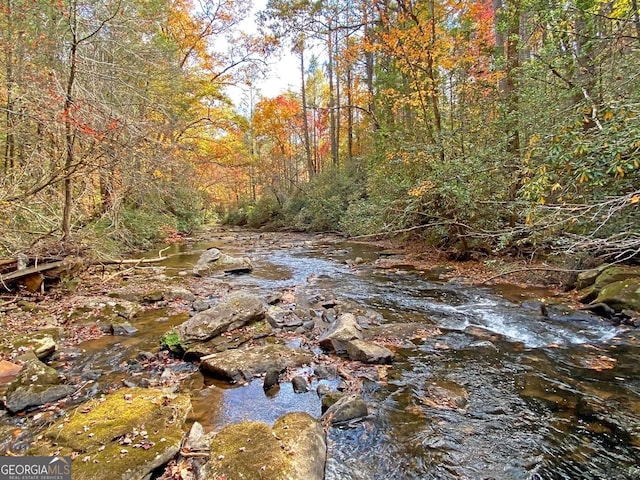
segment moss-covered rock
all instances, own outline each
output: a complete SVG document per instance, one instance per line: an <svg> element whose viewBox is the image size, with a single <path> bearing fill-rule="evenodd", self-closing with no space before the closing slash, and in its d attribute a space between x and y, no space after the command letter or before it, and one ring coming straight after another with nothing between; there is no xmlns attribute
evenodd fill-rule
<svg viewBox="0 0 640 480"><path fill-rule="evenodd" d="M594 285L598 277L606 268L600 267L581 272L577 275L576 284L576 289L584 289L590 287Z"/></svg>
<svg viewBox="0 0 640 480"><path fill-rule="evenodd" d="M277 368L281 370L299 367L310 363L313 357L310 352L277 344L262 345L249 348L236 349L209 355L202 358L201 369L204 373L212 376L234 382L244 379L249 380L255 376L265 373L271 368Z"/></svg>
<svg viewBox="0 0 640 480"><path fill-rule="evenodd" d="M174 329L164 334L161 338L160 343L161 347L167 349L175 354L182 355L186 348L182 345L180 336Z"/></svg>
<svg viewBox="0 0 640 480"><path fill-rule="evenodd" d="M40 359L46 358L57 350L56 339L60 339L62 333L62 329L54 328L46 328L37 332L27 333L7 334L0 338L0 351L10 356L17 351L31 350Z"/></svg>
<svg viewBox="0 0 640 480"><path fill-rule="evenodd" d="M618 311L627 310L627 309L640 311L640 277L635 277L609 284L600 290L598 297L593 302L594 304L603 303Z"/></svg>
<svg viewBox="0 0 640 480"><path fill-rule="evenodd" d="M610 284L633 278L640 278L640 267L624 266L613 266L606 269L599 274L595 281L594 286L598 291Z"/></svg>
<svg viewBox="0 0 640 480"><path fill-rule="evenodd" d="M324 476L324 466L326 454L326 444L324 432L320 423L308 414L295 412L287 414L277 420L272 428L262 422L243 422L226 427L215 436L211 444L211 456L202 473L202 480L217 480L221 478L234 479L246 479L283 480L295 479L304 480L321 480Z"/></svg>
<svg viewBox="0 0 640 480"><path fill-rule="evenodd" d="M14 413L19 412L28 408L40 406L60 399L69 395L75 391L75 387L64 383L65 379L57 371L38 360L35 354L29 354L33 356L27 359L23 368L6 390L6 396L5 405L8 410Z"/></svg>
<svg viewBox="0 0 640 480"><path fill-rule="evenodd" d="M45 431L43 441L28 451L28 455L50 455L56 452L65 455L75 454L72 467L73 477L81 480L126 479L145 479L153 470L169 461L179 450L185 419L191 407L189 395L169 395L160 390L134 388L121 390L101 399L92 400L80 406L71 414L55 423Z"/></svg>
<svg viewBox="0 0 640 480"><path fill-rule="evenodd" d="M640 284L640 267L624 266L616 266L608 268L585 272L583 280L577 286L583 287L580 293L580 301L584 303L599 304L604 304L609 306L615 310L620 311L627 309L636 310L640 310L640 304L639 295L637 289ZM594 279L595 272L597 275Z"/></svg>

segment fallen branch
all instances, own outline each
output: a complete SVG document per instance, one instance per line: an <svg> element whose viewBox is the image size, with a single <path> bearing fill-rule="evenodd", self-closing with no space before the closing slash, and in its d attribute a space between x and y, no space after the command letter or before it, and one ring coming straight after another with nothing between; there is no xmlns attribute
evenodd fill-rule
<svg viewBox="0 0 640 480"><path fill-rule="evenodd" d="M155 263L163 261L168 259L174 256L180 254L175 254L164 256L161 254L165 251L171 247L167 247L158 251L158 256L154 258L142 259L108 259L96 261L95 264L108 265L133 265L149 263Z"/></svg>

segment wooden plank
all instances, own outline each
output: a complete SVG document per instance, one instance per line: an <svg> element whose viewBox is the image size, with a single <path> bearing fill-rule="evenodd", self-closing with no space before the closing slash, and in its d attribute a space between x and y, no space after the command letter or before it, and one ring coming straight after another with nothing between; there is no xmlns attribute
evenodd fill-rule
<svg viewBox="0 0 640 480"><path fill-rule="evenodd" d="M62 261L55 262L47 263L32 267L21 270L17 270L8 274L0 275L0 282L6 282L22 278L28 276L32 274L46 271L62 266L64 262Z"/></svg>

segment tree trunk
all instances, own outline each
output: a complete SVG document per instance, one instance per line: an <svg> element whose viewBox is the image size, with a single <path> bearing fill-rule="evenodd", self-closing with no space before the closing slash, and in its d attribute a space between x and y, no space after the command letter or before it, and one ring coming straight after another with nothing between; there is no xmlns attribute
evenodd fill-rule
<svg viewBox="0 0 640 480"><path fill-rule="evenodd" d="M379 130L379 126L376 120L374 97L374 54L368 46L372 41L370 23L372 20L369 16L369 5L367 1L363 1L364 41L366 46L364 55L365 61L365 71L367 90L368 95L367 108L369 114L373 120L374 131Z"/></svg>
<svg viewBox="0 0 640 480"><path fill-rule="evenodd" d="M520 179L516 177L520 162L520 136L518 123L519 111L519 96L517 79L518 69L520 65L518 48L520 35L520 22L521 12L519 0L513 0L513 5L507 5L501 0L494 0L493 4L496 13L495 18L496 46L498 55L503 56L505 63L504 77L500 80L499 91L503 100L506 112L505 129L506 149L512 177L512 181L509 187L508 196L509 200L515 200L521 184ZM506 32L501 31L501 25L506 25Z"/></svg>
<svg viewBox="0 0 640 480"><path fill-rule="evenodd" d="M436 133L435 138L436 144L439 150L439 161L445 163L445 155L442 137L442 120L439 105L438 85L439 84L434 63L434 57L436 34L435 0L430 0L429 6L431 21L430 47L428 53L427 61L429 78L431 83L429 96L434 117L434 121Z"/></svg>
<svg viewBox="0 0 640 480"><path fill-rule="evenodd" d="M7 31L6 58L6 67L5 71L6 79L6 118L5 122L6 126L5 138L4 161L4 170L5 176L14 167L15 149L15 126L14 103L13 93L14 83L14 45L13 4L12 0L6 0L5 6L6 12Z"/></svg>
<svg viewBox="0 0 640 480"><path fill-rule="evenodd" d="M303 134L307 168L309 179L313 178L316 172L314 163L312 157L309 133L308 114L306 94L305 69L304 56L304 43L302 39L297 47L300 58L301 82L301 95L302 105L303 127L304 132Z"/></svg>
<svg viewBox="0 0 640 480"><path fill-rule="evenodd" d="M337 142L336 123L335 98L334 60L332 22L330 19L327 45L328 53L327 71L329 86L329 106L328 104L330 121L330 144L332 164L337 166L338 162L338 153Z"/></svg>
<svg viewBox="0 0 640 480"><path fill-rule="evenodd" d="M70 28L72 41L71 42L69 58L69 73L66 88L66 92L63 115L65 128L65 145L66 153L64 169L64 202L62 224L62 230L63 234L62 241L65 245L70 241L72 204L73 200L72 189L72 171L75 161L74 154L75 134L71 117L74 100L73 95L73 90L76 76L77 62L78 39L77 24L77 5L74 0L70 7Z"/></svg>

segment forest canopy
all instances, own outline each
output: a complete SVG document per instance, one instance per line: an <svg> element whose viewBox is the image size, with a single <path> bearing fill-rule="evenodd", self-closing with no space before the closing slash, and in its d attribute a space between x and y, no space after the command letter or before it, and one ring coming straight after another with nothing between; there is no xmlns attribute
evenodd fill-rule
<svg viewBox="0 0 640 480"><path fill-rule="evenodd" d="M637 0L563 0L557 3L537 0L404 0L344 1L270 0L255 14L258 28L247 34L241 26L256 10L249 0L2 0L0 20L0 225L0 255L11 255L29 248L57 249L66 253L92 248L103 251L144 247L167 236L191 231L203 222L217 218L231 223L305 230L333 230L354 236L400 234L466 255L473 251L533 254L560 251L620 261L638 260L640 249L640 23ZM301 87L265 98L257 86L280 51L295 55L299 68L289 73ZM243 101L231 100L230 86L244 90Z"/></svg>

